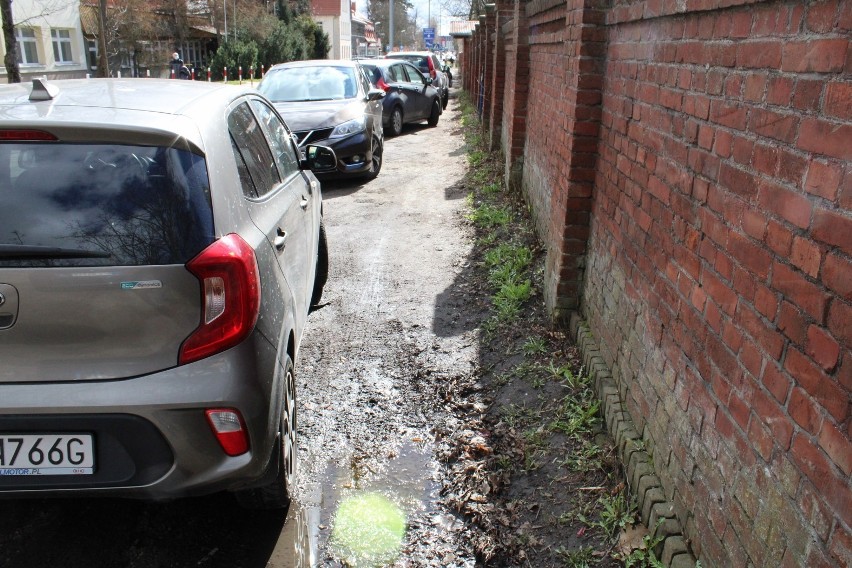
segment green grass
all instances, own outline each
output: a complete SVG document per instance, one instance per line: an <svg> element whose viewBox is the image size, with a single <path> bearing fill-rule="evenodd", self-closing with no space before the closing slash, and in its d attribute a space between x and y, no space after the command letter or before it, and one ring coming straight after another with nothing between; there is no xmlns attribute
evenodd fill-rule
<svg viewBox="0 0 852 568"><path fill-rule="evenodd" d="M476 225L483 228L490 228L507 225L512 218L511 211L505 208L484 203L477 207L469 214L466 217Z"/></svg>
<svg viewBox="0 0 852 568"><path fill-rule="evenodd" d="M531 356L544 354L547 348L547 343L543 338L537 337L531 337L526 340L521 349L524 355Z"/></svg>

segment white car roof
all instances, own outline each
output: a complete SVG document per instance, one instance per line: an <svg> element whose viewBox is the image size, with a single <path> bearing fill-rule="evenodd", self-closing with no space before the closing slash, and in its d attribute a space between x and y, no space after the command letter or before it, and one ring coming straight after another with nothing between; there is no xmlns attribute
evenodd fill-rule
<svg viewBox="0 0 852 568"><path fill-rule="evenodd" d="M152 143L161 143L165 140L181 137L199 148L204 148L200 129L213 113L223 113L230 103L238 97L254 90L249 88L208 82L158 79L80 79L49 81L50 88L56 91L48 100L30 100L33 83L0 85L0 119L3 129L25 128L40 129L56 134L62 140L92 141L99 140L123 141L122 132L132 132L132 142L142 142L149 138Z"/></svg>

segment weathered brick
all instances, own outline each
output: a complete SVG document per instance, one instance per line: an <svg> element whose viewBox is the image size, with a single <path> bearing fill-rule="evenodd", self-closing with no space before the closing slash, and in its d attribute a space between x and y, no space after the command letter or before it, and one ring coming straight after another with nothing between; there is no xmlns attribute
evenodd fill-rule
<svg viewBox="0 0 852 568"><path fill-rule="evenodd" d="M832 471L832 467L826 456L805 436L797 434L793 440L791 448L791 456L793 460L814 485L822 496L829 504L844 522L848 523L852 518L852 493L848 489L848 477L842 480Z"/></svg>
<svg viewBox="0 0 852 568"><path fill-rule="evenodd" d="M852 159L852 145L847 143L852 137L852 124L840 124L813 118L806 118L801 122L797 146L804 150L848 161Z"/></svg>
<svg viewBox="0 0 852 568"><path fill-rule="evenodd" d="M828 329L837 340L848 346L852 344L852 305L839 300L834 300L831 304L828 317Z"/></svg>
<svg viewBox="0 0 852 568"><path fill-rule="evenodd" d="M829 82L826 86L825 101L823 111L826 115L831 116L848 121L852 121L852 83L848 82Z"/></svg>
<svg viewBox="0 0 852 568"><path fill-rule="evenodd" d="M771 284L773 288L783 294L792 302L805 311L818 322L822 322L830 297L815 284L798 272L781 263L773 262Z"/></svg>
<svg viewBox="0 0 852 568"><path fill-rule="evenodd" d="M811 231L814 237L822 242L840 247L847 254L852 256L852 218L840 214L826 209L818 208L814 210L814 218Z"/></svg>
<svg viewBox="0 0 852 568"><path fill-rule="evenodd" d="M803 428L812 434L816 434L820 430L823 420L819 409L806 392L798 388L794 388L791 395L788 407L791 417Z"/></svg>
<svg viewBox="0 0 852 568"><path fill-rule="evenodd" d="M837 365L840 352L840 347L836 340L822 328L814 325L808 327L807 337L806 352L810 357L826 371L831 371Z"/></svg>
<svg viewBox="0 0 852 568"><path fill-rule="evenodd" d="M806 391L824 408L839 421L845 420L848 410L848 398L841 387L835 382L807 356L795 348L789 348L786 355L785 368L791 375L797 379L799 385Z"/></svg>
<svg viewBox="0 0 852 568"><path fill-rule="evenodd" d="M781 70L786 71L809 73L807 72L819 72L826 73L842 71L846 62L848 42L842 39L815 39L810 41L786 42L783 48Z"/></svg>
<svg viewBox="0 0 852 568"><path fill-rule="evenodd" d="M827 199L833 201L838 195L843 174L842 168L837 163L826 163L818 161L811 161L809 167L804 187L807 192Z"/></svg>
<svg viewBox="0 0 852 568"><path fill-rule="evenodd" d="M841 470L847 476L852 475L852 442L840 429L827 420L823 425L822 429L819 434L819 442L821 447Z"/></svg>

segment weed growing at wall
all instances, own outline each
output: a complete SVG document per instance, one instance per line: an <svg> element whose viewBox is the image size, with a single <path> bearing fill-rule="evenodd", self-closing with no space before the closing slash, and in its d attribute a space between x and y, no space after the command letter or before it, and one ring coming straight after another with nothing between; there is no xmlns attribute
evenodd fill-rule
<svg viewBox="0 0 852 568"><path fill-rule="evenodd" d="M478 288L489 298L491 314L481 326L484 371L480 381L485 414L471 438L477 440L475 458L454 467L460 472L476 472L453 479L451 504L476 527L472 540L484 566L653 566L656 560L650 550L647 530L637 528L636 505L629 498L611 439L606 434L591 381L581 364L579 352L564 332L553 328L545 313L542 294L544 254L521 196L507 191L503 182L501 158L486 150L475 108L462 98L463 123L470 170L464 181L467 193L465 219L475 229ZM480 497L485 490L490 497L487 505Z"/></svg>

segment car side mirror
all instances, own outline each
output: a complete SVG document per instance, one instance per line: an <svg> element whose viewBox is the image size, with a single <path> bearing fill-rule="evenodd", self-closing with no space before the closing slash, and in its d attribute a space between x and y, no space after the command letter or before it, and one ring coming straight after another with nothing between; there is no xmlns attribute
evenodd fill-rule
<svg viewBox="0 0 852 568"><path fill-rule="evenodd" d="M375 88L371 88L367 94L367 101L376 101L382 99L386 94L384 90Z"/></svg>
<svg viewBox="0 0 852 568"><path fill-rule="evenodd" d="M426 78L424 78L427 85L432 85L434 81L434 79L430 77Z"/></svg>
<svg viewBox="0 0 852 568"><path fill-rule="evenodd" d="M337 170L337 158L335 153L332 149L325 146L311 144L306 147L304 151L305 159L300 161L300 165L303 170L308 169L315 173L328 173Z"/></svg>

